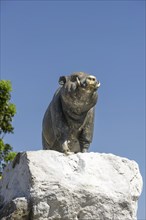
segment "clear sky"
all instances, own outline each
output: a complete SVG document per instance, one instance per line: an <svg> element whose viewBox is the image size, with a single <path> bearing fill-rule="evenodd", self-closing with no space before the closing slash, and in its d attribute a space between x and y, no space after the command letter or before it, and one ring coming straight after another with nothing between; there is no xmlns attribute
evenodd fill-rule
<svg viewBox="0 0 146 220"><path fill-rule="evenodd" d="M16 104L17 110L17 114L12 122L15 129L15 134L5 136L5 141L9 143L13 146L14 151L38 150L42 148L41 143L41 127L43 115L55 91L58 87L58 80L61 75L67 75L77 71L84 71L94 75L100 80L101 84L99 91L99 98L96 109L95 127L93 141L89 151L110 153L131 159L136 161L139 165L141 173L145 183L145 1L141 0L133 1L72 1L12 1L3 0L1 3L1 53L1 79L6 79L11 80L13 89L12 98L12 102ZM144 189L139 201L138 220L146 219L145 212L145 192Z"/></svg>

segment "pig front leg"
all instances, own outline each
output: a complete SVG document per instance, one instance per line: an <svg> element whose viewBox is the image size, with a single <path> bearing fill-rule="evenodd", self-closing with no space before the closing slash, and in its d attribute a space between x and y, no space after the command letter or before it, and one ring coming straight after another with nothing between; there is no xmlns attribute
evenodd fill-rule
<svg viewBox="0 0 146 220"><path fill-rule="evenodd" d="M69 146L69 141L65 140L62 145L62 151L65 155L69 155L74 153L70 151Z"/></svg>
<svg viewBox="0 0 146 220"><path fill-rule="evenodd" d="M58 141L60 143L60 147L58 148L60 148L60 152L65 153L63 154L68 155L73 154L73 151L72 153L69 146L70 140L69 142L68 137L66 134L64 137L63 133Z"/></svg>
<svg viewBox="0 0 146 220"><path fill-rule="evenodd" d="M90 146L90 142L84 137L83 137L79 139L80 143L81 152L84 153L88 152L89 146Z"/></svg>
<svg viewBox="0 0 146 220"><path fill-rule="evenodd" d="M94 108L91 108L88 113L85 120L84 125L82 129L82 131L79 137L79 140L82 154L83 153L88 152L89 147L91 142L92 142L93 135L94 125Z"/></svg>

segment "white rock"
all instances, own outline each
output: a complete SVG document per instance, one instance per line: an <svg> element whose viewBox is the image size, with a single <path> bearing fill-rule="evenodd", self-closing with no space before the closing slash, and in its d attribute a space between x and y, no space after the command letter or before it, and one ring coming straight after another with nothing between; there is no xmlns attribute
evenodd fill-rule
<svg viewBox="0 0 146 220"><path fill-rule="evenodd" d="M15 161L7 166L3 174L3 178L0 183L0 194L1 200L0 219L4 220L9 218L18 220L17 212L22 219L51 220L87 220L91 219L108 220L114 219L119 220L132 220L136 219L137 209L137 202L142 190L142 180L137 163L133 161L110 154L88 153L80 153L67 156L59 152L48 150L50 151L38 151L22 153L18 155ZM13 203L18 199L16 207L8 213L4 211ZM26 200L28 205L24 204L22 213L22 204L19 200Z"/></svg>

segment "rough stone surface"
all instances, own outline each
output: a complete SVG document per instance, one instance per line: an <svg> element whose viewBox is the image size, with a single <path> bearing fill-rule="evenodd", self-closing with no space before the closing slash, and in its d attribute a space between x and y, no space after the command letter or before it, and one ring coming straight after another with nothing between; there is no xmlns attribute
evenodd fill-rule
<svg viewBox="0 0 146 220"><path fill-rule="evenodd" d="M28 152L19 154L14 162L8 165L3 174L3 178L0 182L0 219L5 220L17 220L21 219L28 220L94 220L135 220L137 211L137 202L142 190L142 180L137 163L133 161L110 154L88 153L80 153L67 156L55 151L47 150L45 151L40 151Z"/></svg>

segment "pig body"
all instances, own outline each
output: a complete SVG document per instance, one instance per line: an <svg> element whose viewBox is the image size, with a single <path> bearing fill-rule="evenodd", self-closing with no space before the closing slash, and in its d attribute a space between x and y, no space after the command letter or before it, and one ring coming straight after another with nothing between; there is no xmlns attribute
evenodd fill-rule
<svg viewBox="0 0 146 220"><path fill-rule="evenodd" d="M92 142L94 123L94 108L97 101L98 96L97 94L97 90L100 85L99 81L97 81L95 77L91 75L82 72L78 72L68 76L60 77L59 82L61 86L56 92L52 100L47 109L43 119L42 137L43 149L50 149L54 150L68 154L70 151L75 153L80 152L87 152L90 144Z"/></svg>

